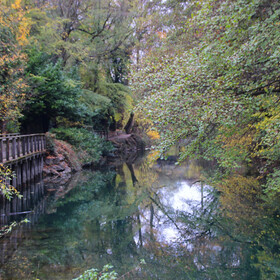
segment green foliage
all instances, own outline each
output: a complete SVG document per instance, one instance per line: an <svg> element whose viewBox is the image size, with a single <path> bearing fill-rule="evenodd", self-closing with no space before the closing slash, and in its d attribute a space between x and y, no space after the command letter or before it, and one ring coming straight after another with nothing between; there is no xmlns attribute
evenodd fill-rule
<svg viewBox="0 0 280 280"><path fill-rule="evenodd" d="M80 119L84 116L84 107L78 102L81 92L80 86L74 69L70 72L63 71L62 61L60 60L54 63L51 56L34 49L31 49L29 53L28 65L26 70L30 83L32 86L33 91L32 95L27 102L27 106L24 112L27 121L31 121L28 117L34 120L40 116L45 116L46 119L51 120L53 124L58 116L62 116L74 121Z"/></svg>
<svg viewBox="0 0 280 280"><path fill-rule="evenodd" d="M265 192L270 196L272 196L280 192L280 170L277 168L275 168L269 175L267 181L265 185Z"/></svg>
<svg viewBox="0 0 280 280"><path fill-rule="evenodd" d="M22 197L22 196L15 187L11 186L10 183L10 182L15 175L12 170L8 167L1 164L0 165L0 192L7 198L5 199L11 200L14 195L15 195L20 198Z"/></svg>
<svg viewBox="0 0 280 280"><path fill-rule="evenodd" d="M0 49L1 53L0 60L2 67L0 73L0 91L6 93L0 96L0 130L6 130L7 122L10 122L9 130L18 129L17 120L21 116L22 131L28 132L47 131L56 124L58 117L66 119L70 122L78 122L93 126L97 129L103 129L119 121L119 127L132 102L127 85L128 65L134 42L132 22L136 9L130 1L117 2L110 0L89 0L74 2L64 0L38 1L17 1L4 1L1 5L3 12L0 17L0 36L1 42ZM23 79L25 73L28 83L27 85ZM26 106L22 107L26 98L28 99Z"/></svg>
<svg viewBox="0 0 280 280"><path fill-rule="evenodd" d="M106 265L105 265L101 271L99 271L96 269L92 269L85 271L82 275L77 278L73 279L74 280L102 280L100 279L107 280L113 280L118 279L118 274L113 270L114 271L109 271L114 267L108 264Z"/></svg>
<svg viewBox="0 0 280 280"><path fill-rule="evenodd" d="M96 162L100 159L101 156L107 153L112 150L112 144L109 142L107 142L92 132L82 128L57 128L50 131L55 134L56 138L60 140L63 140L74 146L79 154L83 163Z"/></svg>
<svg viewBox="0 0 280 280"><path fill-rule="evenodd" d="M47 152L53 155L55 154L55 143L53 138L51 134L50 136L50 133L46 133L46 148Z"/></svg>
<svg viewBox="0 0 280 280"><path fill-rule="evenodd" d="M131 95L131 93L128 87L120 83L113 82L109 74L104 71L104 66L92 63L88 63L88 65L81 68L81 80L84 89L81 100L85 105L87 109L88 118L87 118L86 122L93 125L96 129L108 128L110 124L116 120L121 122L125 112L129 112L131 109L133 101Z"/></svg>
<svg viewBox="0 0 280 280"><path fill-rule="evenodd" d="M29 223L29 220L27 219L25 219L19 222L15 222L15 221L10 224L11 225L4 226L0 228L0 238L7 234L8 234L16 227L24 223Z"/></svg>
<svg viewBox="0 0 280 280"><path fill-rule="evenodd" d="M109 115L112 105L111 100L107 97L101 95L97 93L87 90L83 90L83 94L82 95L81 100L87 107L87 114L92 117L103 117L107 115Z"/></svg>
<svg viewBox="0 0 280 280"><path fill-rule="evenodd" d="M125 276L135 269L135 268L128 272L123 275L119 278L118 275L115 271L109 271L113 269L113 266L109 264L106 264L101 271L99 271L96 269L92 269L85 271L82 275L77 278L73 279L74 280L102 280L100 279L107 280L121 279L124 278L125 280ZM139 263L139 266L147 265L144 259L141 259Z"/></svg>
<svg viewBox="0 0 280 280"><path fill-rule="evenodd" d="M194 1L179 14L179 18L185 13L186 19L167 32L167 38L160 48L155 49L142 60L140 65L136 65L134 70L132 87L135 94L140 94L140 102L139 107L153 122L161 136L160 151L164 153L168 148L180 141L184 144L185 148L181 155L181 159L188 157L202 157L206 159L216 159L223 168L235 168L243 162L261 162L260 158L271 162L279 161L279 113L279 64L276 58L279 53L279 41L280 37L279 24L280 7L278 1L267 1L263 0L251 1L236 0L232 1ZM174 44L170 45L176 33L177 39ZM175 8L174 15L179 12Z"/></svg>
<svg viewBox="0 0 280 280"><path fill-rule="evenodd" d="M126 104L127 106L126 97L129 93L129 91L127 87L121 84L115 83L109 83L103 82L105 83L101 83L99 87L97 92L102 95L105 96L110 99L112 103L112 107L116 112L120 112L124 106L125 108Z"/></svg>
<svg viewBox="0 0 280 280"><path fill-rule="evenodd" d="M14 3L10 1L1 1L0 4L0 81L0 131L4 133L11 130L18 125L18 120L21 115L21 110L24 104L28 87L24 79L24 69L26 65L26 57L23 51L23 46L26 45L27 37L30 27L30 21L26 16L26 12L22 5L21 1L18 0ZM6 127L8 122L10 127Z"/></svg>

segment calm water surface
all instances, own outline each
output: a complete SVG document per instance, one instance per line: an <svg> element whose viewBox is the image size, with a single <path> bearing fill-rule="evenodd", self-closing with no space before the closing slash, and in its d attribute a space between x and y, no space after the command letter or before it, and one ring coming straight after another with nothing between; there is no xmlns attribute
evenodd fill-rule
<svg viewBox="0 0 280 280"><path fill-rule="evenodd" d="M87 171L75 175L69 186L56 186L56 190L43 199L44 210L35 221L16 230L8 237L0 240L1 258L0 279L73 279L89 268L101 268L106 264L111 263L120 275L126 274L122 279L249 279L280 279L279 250L279 218L276 208L270 209L256 205L255 196L228 192L221 200L218 191L198 181L206 177L212 166L202 167L195 163L187 163L180 166L165 164L149 165L145 158L133 163L119 163L98 171ZM139 266L140 259L145 259L146 265Z"/></svg>

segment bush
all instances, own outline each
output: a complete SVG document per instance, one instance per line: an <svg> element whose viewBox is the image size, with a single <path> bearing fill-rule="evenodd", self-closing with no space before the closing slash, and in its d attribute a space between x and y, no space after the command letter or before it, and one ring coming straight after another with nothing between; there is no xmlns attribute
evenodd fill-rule
<svg viewBox="0 0 280 280"><path fill-rule="evenodd" d="M93 133L85 129L81 128L55 128L50 131L55 134L57 139L65 141L72 145L76 150L80 159L81 159L82 163L98 162L103 154L104 156L114 148L111 143L106 141Z"/></svg>
<svg viewBox="0 0 280 280"><path fill-rule="evenodd" d="M49 134L51 133L46 133L46 149L49 154L54 155L55 155L55 145L53 135Z"/></svg>
<svg viewBox="0 0 280 280"><path fill-rule="evenodd" d="M114 267L110 265L105 265L102 270L102 271L99 272L97 269L91 269L86 271L81 275L77 278L73 279L74 280L97 280L99 279L113 280L117 279L118 275L115 271L109 271Z"/></svg>
<svg viewBox="0 0 280 280"><path fill-rule="evenodd" d="M22 197L22 196L15 187L14 187L7 182L10 182L15 175L12 170L8 167L1 164L0 165L0 194L2 194L6 199L11 200L14 195L20 198Z"/></svg>
<svg viewBox="0 0 280 280"><path fill-rule="evenodd" d="M26 105L23 111L22 125L30 130L35 128L29 128L31 122L33 123L38 131L46 131L52 124L56 124L56 120L58 117L66 119L70 122L77 122L86 117L86 107L79 101L82 91L79 76L74 72L78 72L77 68L73 67L72 71L66 71L63 66L63 61L58 59L55 63L53 57L45 53L39 51L35 48L33 48L28 51L28 62L26 70L26 74L32 91L26 103Z"/></svg>

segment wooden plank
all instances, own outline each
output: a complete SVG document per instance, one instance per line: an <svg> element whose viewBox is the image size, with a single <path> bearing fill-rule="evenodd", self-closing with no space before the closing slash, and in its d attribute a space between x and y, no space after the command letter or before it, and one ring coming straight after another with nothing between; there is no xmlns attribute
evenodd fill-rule
<svg viewBox="0 0 280 280"><path fill-rule="evenodd" d="M4 150L4 139L0 139L0 150L1 148L0 153L0 162L4 162L5 161Z"/></svg>
<svg viewBox="0 0 280 280"><path fill-rule="evenodd" d="M14 164L15 162L27 159L31 159L29 158L39 155L43 155L46 151L44 150L42 151L36 152L25 155L22 157L18 157L18 158L14 160L15 159L8 161L6 161L5 164Z"/></svg>
<svg viewBox="0 0 280 280"><path fill-rule="evenodd" d="M15 159L13 160L17 159L17 152L16 154L17 146L17 142L15 137L13 137L12 139L11 137L12 150L12 154L11 152L12 156L12 159Z"/></svg>

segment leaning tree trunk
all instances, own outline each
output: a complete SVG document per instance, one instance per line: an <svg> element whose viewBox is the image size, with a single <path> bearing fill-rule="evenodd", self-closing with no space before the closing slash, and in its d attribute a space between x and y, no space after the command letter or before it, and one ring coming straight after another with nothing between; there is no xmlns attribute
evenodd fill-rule
<svg viewBox="0 0 280 280"><path fill-rule="evenodd" d="M128 134L131 133L132 128L134 124L134 114L132 111L130 114L130 117L127 123L124 128L126 133Z"/></svg>

